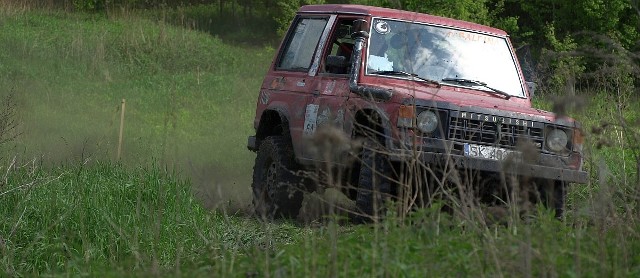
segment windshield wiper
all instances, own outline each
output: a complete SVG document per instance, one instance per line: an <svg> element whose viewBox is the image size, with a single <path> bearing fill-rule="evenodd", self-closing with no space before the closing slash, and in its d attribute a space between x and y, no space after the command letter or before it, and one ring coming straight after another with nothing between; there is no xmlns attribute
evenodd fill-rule
<svg viewBox="0 0 640 278"><path fill-rule="evenodd" d="M412 77L417 80L418 80L435 85L439 88L441 86L440 82L439 82L435 80L422 77L414 73L412 73L401 71L396 71L390 70L392 71L386 70L388 71L375 71L370 73L375 74L383 75L400 76L408 76Z"/></svg>
<svg viewBox="0 0 640 278"><path fill-rule="evenodd" d="M448 82L454 82L460 84L469 84L486 88L490 90L490 92L499 95L504 96L506 100L508 100L513 96L511 95L498 89L488 86L487 83L481 81L468 79L460 78L445 78L441 81Z"/></svg>

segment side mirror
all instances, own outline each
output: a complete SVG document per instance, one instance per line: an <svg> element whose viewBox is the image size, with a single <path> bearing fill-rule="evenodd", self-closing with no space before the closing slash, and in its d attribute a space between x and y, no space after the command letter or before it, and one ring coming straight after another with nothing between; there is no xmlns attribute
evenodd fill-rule
<svg viewBox="0 0 640 278"><path fill-rule="evenodd" d="M334 55L330 55L326 57L325 63L325 67L327 71L327 72L337 74L344 74L348 73L348 68L350 64L346 57L342 56Z"/></svg>
<svg viewBox="0 0 640 278"><path fill-rule="evenodd" d="M345 68L349 66L349 62L348 62L346 57L342 56L334 55L330 55L326 57L326 66L330 67Z"/></svg>
<svg viewBox="0 0 640 278"><path fill-rule="evenodd" d="M525 81L526 84L531 98L533 98L537 85L535 82L531 81Z"/></svg>

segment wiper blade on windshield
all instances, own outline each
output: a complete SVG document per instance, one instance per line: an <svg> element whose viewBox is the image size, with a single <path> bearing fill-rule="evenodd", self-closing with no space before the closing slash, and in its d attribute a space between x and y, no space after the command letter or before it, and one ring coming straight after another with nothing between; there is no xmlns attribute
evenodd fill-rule
<svg viewBox="0 0 640 278"><path fill-rule="evenodd" d="M385 70L387 71L375 71L370 73L375 74L383 75L402 76L409 76L414 78L414 79L436 85L437 87L441 87L441 85L438 81L422 77L414 73L412 73L401 71Z"/></svg>
<svg viewBox="0 0 640 278"><path fill-rule="evenodd" d="M447 82L454 82L460 84L471 84L471 85L483 87L489 89L491 93L497 94L505 97L506 100L508 100L513 96L511 95L498 89L488 86L487 83L481 81L468 79L460 78L443 78L442 81Z"/></svg>

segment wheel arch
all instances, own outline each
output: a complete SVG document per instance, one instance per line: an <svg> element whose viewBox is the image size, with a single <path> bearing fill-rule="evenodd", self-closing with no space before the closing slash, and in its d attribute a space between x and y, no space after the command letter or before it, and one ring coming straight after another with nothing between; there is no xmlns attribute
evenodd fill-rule
<svg viewBox="0 0 640 278"><path fill-rule="evenodd" d="M391 125L388 116L381 110L373 108L366 108L359 110L354 114L353 131L353 137L355 138L374 137L376 142L380 143L383 146L389 146L391 143Z"/></svg>
<svg viewBox="0 0 640 278"><path fill-rule="evenodd" d="M270 109L264 110L260 118L260 121L256 130L256 149L259 148L261 142L266 138L270 136L283 136L287 138L291 138L289 126L289 121L285 111L276 108L274 109Z"/></svg>

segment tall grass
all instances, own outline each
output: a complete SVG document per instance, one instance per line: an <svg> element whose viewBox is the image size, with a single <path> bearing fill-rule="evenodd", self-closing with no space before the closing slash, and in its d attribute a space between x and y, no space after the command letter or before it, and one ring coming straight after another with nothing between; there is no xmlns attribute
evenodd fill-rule
<svg viewBox="0 0 640 278"><path fill-rule="evenodd" d="M209 212L193 196L189 183L176 177L174 173L162 170L158 167L129 169L117 164L101 163L91 166L73 166L44 170L38 165L32 162L24 165L12 164L4 166L4 184L0 192L2 200L0 204L0 251L3 255L0 264L3 275L71 274L76 275L101 272L130 275L132 270L136 273L178 273L185 271L192 273L225 273L233 263L233 258L256 249L288 243L299 236L289 232L290 226L284 225L267 228L247 219L230 218L223 214Z"/></svg>
<svg viewBox="0 0 640 278"><path fill-rule="evenodd" d="M438 206L415 212L403 221L389 213L386 220L377 225L341 226L332 223L316 228L297 227L287 223L266 223L207 212L191 195L189 184L176 178L173 174L156 168L131 170L112 164L102 164L86 167L66 167L45 171L33 164L12 166L2 191L1 262L3 273L10 275L62 274L69 275L89 275L98 273L116 275L192 275L323 276L462 276L583 276L636 276L640 270L636 253L639 247L636 222L609 221L605 223L576 221L559 222L549 211L540 210L527 222L517 221L511 226L482 224L441 211Z"/></svg>

